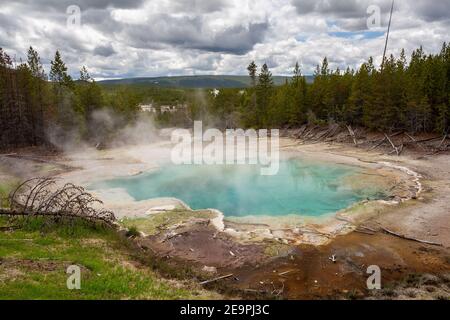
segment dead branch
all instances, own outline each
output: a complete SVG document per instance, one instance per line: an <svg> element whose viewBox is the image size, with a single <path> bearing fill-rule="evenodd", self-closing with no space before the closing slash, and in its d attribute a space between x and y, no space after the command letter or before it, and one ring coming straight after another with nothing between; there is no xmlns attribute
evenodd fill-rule
<svg viewBox="0 0 450 320"><path fill-rule="evenodd" d="M385 137L391 145L394 150L393 152L396 152L397 156L399 156L401 152L400 152L399 148L395 146L395 145L392 141L390 137L385 133L385 135L384 133Z"/></svg>
<svg viewBox="0 0 450 320"><path fill-rule="evenodd" d="M277 297L282 295L284 291L285 285L283 281L282 283L282 287L280 289L276 289L273 283L272 282L273 290L271 293L271 294L276 296Z"/></svg>
<svg viewBox="0 0 450 320"><path fill-rule="evenodd" d="M438 149L441 149L442 146L446 139L447 139L448 135L446 134L443 138L438 147Z"/></svg>
<svg viewBox="0 0 450 320"><path fill-rule="evenodd" d="M263 294L268 292L263 290L248 289L244 289L244 292L259 294Z"/></svg>
<svg viewBox="0 0 450 320"><path fill-rule="evenodd" d="M361 229L367 230L374 233L377 233L378 231L372 228L365 226L359 226L359 228L363 228Z"/></svg>
<svg viewBox="0 0 450 320"><path fill-rule="evenodd" d="M368 235L375 235L375 233L369 231L359 230L361 229L356 229L354 232L363 234Z"/></svg>
<svg viewBox="0 0 450 320"><path fill-rule="evenodd" d="M110 226L115 226L116 219L113 213L107 210L97 209L103 203L86 192L84 188L68 183L62 187L58 187L54 178L33 178L22 183L10 194L9 199L10 208L0 208L0 215L14 216L33 217L37 216L50 218L55 221L64 218L74 219L79 218L91 222L100 222Z"/></svg>
<svg viewBox="0 0 450 320"><path fill-rule="evenodd" d="M307 130L308 126L306 125L305 125L297 132L298 133L294 135L297 139L302 137L303 133Z"/></svg>
<svg viewBox="0 0 450 320"><path fill-rule="evenodd" d="M393 138L401 135L405 132L401 131L390 135L390 138Z"/></svg>
<svg viewBox="0 0 450 320"><path fill-rule="evenodd" d="M409 138L415 143L417 143L417 140L406 132L404 134Z"/></svg>
<svg viewBox="0 0 450 320"><path fill-rule="evenodd" d="M388 228L381 227L381 229L385 232L389 234L397 237L403 239L417 242L430 245L443 247L441 246L444 246L440 243L433 242L424 240L416 239L417 238L408 237L404 235L402 235L387 229Z"/></svg>
<svg viewBox="0 0 450 320"><path fill-rule="evenodd" d="M372 151L376 149L382 145L386 140L386 138L383 139L369 150L370 151Z"/></svg>
<svg viewBox="0 0 450 320"><path fill-rule="evenodd" d="M224 276L219 277L209 280L201 282L200 281L200 285L204 285L214 282L225 279L229 278L233 276L233 274L229 274Z"/></svg>
<svg viewBox="0 0 450 320"><path fill-rule="evenodd" d="M289 271L282 272L277 275L281 276L284 276L295 271L296 270L287 270Z"/></svg>
<svg viewBox="0 0 450 320"><path fill-rule="evenodd" d="M407 133L405 131L405 135L412 140L413 143L418 146L424 151L426 151L426 149L419 143L418 142L416 139Z"/></svg>
<svg viewBox="0 0 450 320"><path fill-rule="evenodd" d="M438 137L431 138L420 140L416 140L415 143L419 144L421 143L430 142L434 141L439 140L443 137L442 136L438 136Z"/></svg>
<svg viewBox="0 0 450 320"><path fill-rule="evenodd" d="M399 154L398 152L399 157L402 153L404 149L404 144L400 145L400 147L398 148Z"/></svg>
<svg viewBox="0 0 450 320"><path fill-rule="evenodd" d="M334 136L336 132L339 128L340 126L338 124L334 124L336 125L333 125L327 130L320 135L319 136L319 137L315 140L319 142L324 140L331 136Z"/></svg>
<svg viewBox="0 0 450 320"><path fill-rule="evenodd" d="M352 130L351 126L347 125L348 133L349 131L350 135L352 138L355 145L358 145L355 133L353 129Z"/></svg>
<svg viewBox="0 0 450 320"><path fill-rule="evenodd" d="M189 232L182 232L180 233L176 233L167 235L165 238L160 241L160 243L164 243L174 238L185 235L189 234Z"/></svg>

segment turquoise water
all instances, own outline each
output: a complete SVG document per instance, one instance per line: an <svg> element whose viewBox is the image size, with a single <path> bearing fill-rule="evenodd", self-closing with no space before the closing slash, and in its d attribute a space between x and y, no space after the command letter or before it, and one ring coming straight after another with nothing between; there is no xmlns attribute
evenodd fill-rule
<svg viewBox="0 0 450 320"><path fill-rule="evenodd" d="M348 166L306 162L299 159L281 160L279 174L274 176L261 176L259 166L198 166L192 165L163 167L158 171L129 178L124 178L101 182L91 186L91 189L124 188L136 201L162 197L172 197L180 199L189 205L193 209L203 209L214 208L220 210L227 216L235 216L262 215L279 216L293 214L308 216L318 216L338 211L364 199L371 198L378 198L380 195L378 190L353 190L345 183L345 179L358 172L356 168Z"/></svg>

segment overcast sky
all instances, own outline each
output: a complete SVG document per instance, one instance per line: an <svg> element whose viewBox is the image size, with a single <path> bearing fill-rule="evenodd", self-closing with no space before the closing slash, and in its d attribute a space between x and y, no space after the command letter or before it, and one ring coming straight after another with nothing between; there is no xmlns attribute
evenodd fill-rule
<svg viewBox="0 0 450 320"><path fill-rule="evenodd" d="M60 50L72 74L76 76L80 66L86 65L93 76L100 78L208 74L245 74L248 63L254 59L258 64L267 63L274 74L289 75L295 62L299 61L305 74L312 74L316 64L327 55L333 68L357 67L370 56L374 56L378 63L381 59L391 0L122 0L0 0L0 46L17 60L23 57L30 45L38 50L47 69L56 49ZM389 52L397 55L403 46L409 55L412 49L422 45L427 52L438 52L444 41L449 41L450 19L450 0L396 0ZM80 25L76 25L77 17L72 5L80 7ZM380 9L380 26L376 25L376 6Z"/></svg>

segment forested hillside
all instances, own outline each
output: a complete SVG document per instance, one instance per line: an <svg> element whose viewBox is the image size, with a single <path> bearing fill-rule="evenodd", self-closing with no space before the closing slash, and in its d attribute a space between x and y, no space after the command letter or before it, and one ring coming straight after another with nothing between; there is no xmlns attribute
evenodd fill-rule
<svg viewBox="0 0 450 320"><path fill-rule="evenodd" d="M245 90L235 89L221 89L217 95L208 94L200 100L194 100L189 103L189 116L185 119L201 119L212 125L222 128L232 127L281 128L294 128L305 124L326 125L332 123L342 123L371 130L391 131L402 130L414 133L423 132L448 133L450 121L449 83L450 75L450 46L444 43L440 54L430 55L425 53L422 48L416 49L409 60L404 52L397 58L389 56L380 68L375 68L372 57L357 70L330 70L327 57L316 69L313 83L309 84L306 77L302 75L298 64L294 67L292 79L279 86L275 85L272 75L266 64L259 68L252 62L247 69L252 82L251 87ZM189 123L180 123L181 115L174 114L162 118L167 125L189 125Z"/></svg>
<svg viewBox="0 0 450 320"><path fill-rule="evenodd" d="M246 88L251 86L251 78L247 76L237 76L215 75L208 75L206 76L185 76L163 77L135 78L110 80L99 81L99 83L103 85L128 85L151 86L157 88L168 88L191 89L211 89L234 88ZM274 85L282 85L290 77L274 76ZM309 82L313 82L313 77L311 76L306 78Z"/></svg>
<svg viewBox="0 0 450 320"><path fill-rule="evenodd" d="M294 68L292 80L279 87L274 86L271 73L264 64L259 72L253 62L249 67L249 72L254 81L253 87L243 92L228 90L221 90L220 94L212 100L209 106L210 113L225 121L229 118L231 126L242 125L246 127L273 127L277 128L296 127L306 123L315 124L326 124L337 122L384 131L403 130L411 132L447 132L450 124L450 89L449 85L450 73L450 46L444 44L440 53L435 55L427 55L421 47L414 52L409 62L403 51L399 58L390 56L378 70L374 65L372 57L357 70L330 70L327 58L316 69L314 82L310 85L301 74L298 64Z"/></svg>
<svg viewBox="0 0 450 320"><path fill-rule="evenodd" d="M277 86L267 64L259 68L252 62L248 68L250 83L248 88L222 88L218 92L208 89L163 88L134 83L129 85L99 84L92 79L85 67L81 67L79 79L72 79L58 51L53 58L49 75L45 74L38 53L30 46L26 62L14 63L8 55L0 49L0 148L9 148L33 145L52 144L70 137L74 141L99 142L114 136L114 132L141 117L139 103L152 103L156 108L156 114L147 114L148 121L153 121L160 126L191 126L194 120L204 120L206 124L220 128L294 128L306 124L326 125L332 123L341 123L368 128L369 130L447 133L450 125L450 45L444 44L439 54L426 54L422 48L417 49L408 60L404 52L397 58L392 56L386 59L381 67L375 68L372 57L357 70L330 70L327 58L317 67L312 84L302 74L298 64L294 67L292 78L286 79L284 84ZM157 108L162 105L184 106L173 112L165 112ZM115 115L106 121L97 115L99 111Z"/></svg>
<svg viewBox="0 0 450 320"><path fill-rule="evenodd" d="M0 47L0 125L1 131L0 148L8 148L57 143L66 141L69 137L73 140L78 141L84 140L89 141L94 140L102 130L98 128L95 117L95 111L107 108L114 112L117 116L112 128L122 126L132 120L136 115L138 110L139 98L132 90L124 87L119 88L113 92L105 92L90 76L85 67L81 67L79 79L75 81L69 74L66 66L58 50L51 63L50 74L46 75L37 52L30 46L26 62L15 63Z"/></svg>

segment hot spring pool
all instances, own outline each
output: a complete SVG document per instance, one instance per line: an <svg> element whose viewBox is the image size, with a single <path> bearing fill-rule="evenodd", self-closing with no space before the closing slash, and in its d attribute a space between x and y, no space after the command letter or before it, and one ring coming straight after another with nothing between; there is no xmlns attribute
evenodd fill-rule
<svg viewBox="0 0 450 320"><path fill-rule="evenodd" d="M261 176L259 166L198 166L192 165L176 166L172 165L163 167L157 171L140 175L135 177L119 178L92 184L89 189L99 190L118 188L123 189L137 201L150 199L167 197L180 199L195 210L212 208L220 210L225 216L236 217L255 215L274 216L294 215L311 216L320 216L338 211L348 207L357 202L367 199L378 199L384 196L382 190L378 190L374 187L362 190L355 189L350 182L353 175L359 174L361 169L351 166L309 162L297 159L281 160L278 176Z"/></svg>

